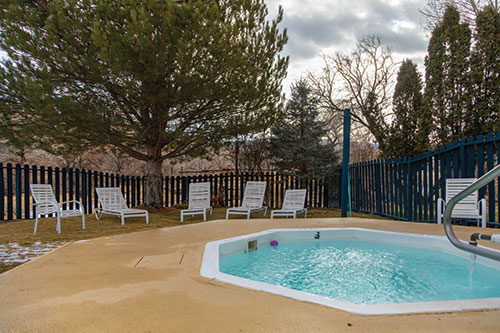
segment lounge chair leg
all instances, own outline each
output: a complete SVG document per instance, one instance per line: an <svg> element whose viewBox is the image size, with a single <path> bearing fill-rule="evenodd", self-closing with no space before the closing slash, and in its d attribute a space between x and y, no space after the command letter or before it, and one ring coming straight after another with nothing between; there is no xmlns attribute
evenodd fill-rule
<svg viewBox="0 0 500 333"><path fill-rule="evenodd" d="M37 213L35 219L34 234L36 234L38 221L38 215Z"/></svg>
<svg viewBox="0 0 500 333"><path fill-rule="evenodd" d="M437 206L437 224L442 224L443 213L445 208L445 204L443 199L439 198L438 197Z"/></svg>
<svg viewBox="0 0 500 333"><path fill-rule="evenodd" d="M61 214L57 213L57 223L56 230L58 233L59 235L61 232L61 226L60 215Z"/></svg>
<svg viewBox="0 0 500 333"><path fill-rule="evenodd" d="M123 213L119 214L121 215L121 225L124 225L124 217Z"/></svg>
<svg viewBox="0 0 500 333"><path fill-rule="evenodd" d="M181 211L181 215L180 222L183 223L183 218L184 216L182 212Z"/></svg>
<svg viewBox="0 0 500 333"><path fill-rule="evenodd" d="M102 211L98 208L94 210L94 215L95 213L96 220L100 220L102 217Z"/></svg>
<svg viewBox="0 0 500 333"><path fill-rule="evenodd" d="M150 213L146 212L146 224L149 224L149 214Z"/></svg>
<svg viewBox="0 0 500 333"><path fill-rule="evenodd" d="M86 214L82 213L82 230L85 230L85 215Z"/></svg>
<svg viewBox="0 0 500 333"><path fill-rule="evenodd" d="M204 211L203 216L203 220L206 221L206 211Z"/></svg>
<svg viewBox="0 0 500 333"><path fill-rule="evenodd" d="M226 220L228 220L229 212L227 209L226 214Z"/></svg>

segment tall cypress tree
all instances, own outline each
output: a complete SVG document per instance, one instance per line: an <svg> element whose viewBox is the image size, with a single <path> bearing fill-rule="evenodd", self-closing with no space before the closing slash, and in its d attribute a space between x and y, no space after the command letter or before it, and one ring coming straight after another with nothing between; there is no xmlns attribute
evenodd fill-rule
<svg viewBox="0 0 500 333"><path fill-rule="evenodd" d="M467 128L467 134L474 136L500 130L500 119L498 115L500 107L500 14L491 7L487 7L478 14L476 21L475 42L472 54L472 59L471 68L473 80L473 106L474 112L470 113L470 117Z"/></svg>
<svg viewBox="0 0 500 333"><path fill-rule="evenodd" d="M438 145L443 145L459 139L466 136L466 123L472 108L470 70L470 54L471 32L467 24L461 23L459 12L451 6L446 9L442 22L434 29L428 48L428 54L425 60L426 70L426 78L425 101L426 112L433 116L436 139Z"/></svg>
<svg viewBox="0 0 500 333"><path fill-rule="evenodd" d="M444 77L442 60L445 55L445 46L443 42L443 37L442 28L438 25L433 31L428 46L428 51L425 60L425 79L426 83L424 93L424 111L431 120L433 115L444 114L445 112L445 106L443 92L443 83ZM434 120L432 120L433 128L435 130Z"/></svg>
<svg viewBox="0 0 500 333"><path fill-rule="evenodd" d="M280 172L293 174L301 176L325 176L332 172L338 163L338 157L333 143L325 143L327 132L325 124L317 120L318 114L318 100L312 95L311 90L306 81L300 80L292 86L290 99L287 105L284 121L272 129L271 146L272 156L276 159L274 165Z"/></svg>
<svg viewBox="0 0 500 333"><path fill-rule="evenodd" d="M388 145L384 151L384 155L394 157L415 155L423 152L428 149L428 137L430 130L429 125L423 113L422 78L415 63L408 59L401 64L398 74L393 100L394 119L390 129L390 136L388 140Z"/></svg>

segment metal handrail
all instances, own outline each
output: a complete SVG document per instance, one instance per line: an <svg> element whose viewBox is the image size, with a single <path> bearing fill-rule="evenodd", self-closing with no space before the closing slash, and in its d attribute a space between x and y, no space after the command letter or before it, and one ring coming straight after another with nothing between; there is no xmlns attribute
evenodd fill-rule
<svg viewBox="0 0 500 333"><path fill-rule="evenodd" d="M457 203L465 197L481 188L489 183L499 176L500 176L500 165L498 165L455 196L446 204L446 208L444 214L444 221L443 223L445 232L448 238L453 245L458 248L465 251L486 257L495 260L500 261L500 252L492 250L488 248L474 246L459 240L456 236L452 228L451 221L452 210Z"/></svg>

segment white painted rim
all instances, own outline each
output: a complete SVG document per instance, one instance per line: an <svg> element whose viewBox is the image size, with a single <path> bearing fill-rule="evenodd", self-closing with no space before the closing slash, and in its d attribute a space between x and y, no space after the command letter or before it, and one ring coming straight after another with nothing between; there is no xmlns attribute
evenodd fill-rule
<svg viewBox="0 0 500 333"><path fill-rule="evenodd" d="M383 315L442 312L471 311L500 309L500 298L487 298L467 300L441 301L391 304L365 305L359 305L305 292L226 274L219 271L220 246L229 243L257 239L277 233L289 233L306 232L310 234L319 231L350 231L354 234L359 232L372 234L376 237L390 236L391 243L395 244L394 240L404 237L406 241L412 239L419 241L425 240L425 246L418 247L440 250L455 255L468 258L470 254L454 248L445 237L381 231L357 228L320 228L310 229L273 229L251 234L215 241L206 244L200 274L204 277L255 290L267 292L303 301L320 304L348 312L365 315ZM477 258L478 262L500 270L500 263L484 258ZM409 246L404 244L396 244L398 245Z"/></svg>

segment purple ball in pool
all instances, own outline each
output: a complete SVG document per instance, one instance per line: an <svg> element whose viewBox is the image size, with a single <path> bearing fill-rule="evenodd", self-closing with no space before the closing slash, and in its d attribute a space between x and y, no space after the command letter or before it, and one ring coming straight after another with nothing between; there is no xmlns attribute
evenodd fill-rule
<svg viewBox="0 0 500 333"><path fill-rule="evenodd" d="M272 240L270 244L272 246L277 246L278 245L278 241L274 240Z"/></svg>

